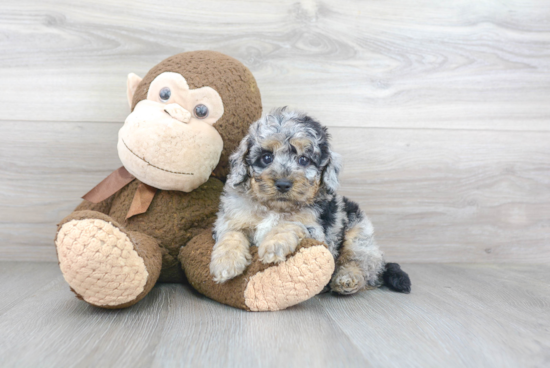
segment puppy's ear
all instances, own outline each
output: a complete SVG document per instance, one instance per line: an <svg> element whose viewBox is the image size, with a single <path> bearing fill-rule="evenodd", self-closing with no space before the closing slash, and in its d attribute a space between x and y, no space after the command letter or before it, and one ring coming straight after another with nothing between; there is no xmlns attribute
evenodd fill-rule
<svg viewBox="0 0 550 368"><path fill-rule="evenodd" d="M231 155L229 160L230 166L230 173L228 177L227 181L231 187L235 188L241 185L247 181L249 177L248 172L248 165L246 161L247 156L249 152L251 145L251 139L248 134L240 143L238 149Z"/></svg>
<svg viewBox="0 0 550 368"><path fill-rule="evenodd" d="M323 171L322 178L322 183L328 191L334 192L338 189L339 185L339 178L338 178L342 165L341 155L335 152L331 151L330 152L329 160Z"/></svg>

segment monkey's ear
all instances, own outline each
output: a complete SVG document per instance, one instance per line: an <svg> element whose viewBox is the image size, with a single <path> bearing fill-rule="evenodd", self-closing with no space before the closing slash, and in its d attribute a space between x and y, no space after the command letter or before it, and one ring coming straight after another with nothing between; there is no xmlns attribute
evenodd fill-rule
<svg viewBox="0 0 550 368"><path fill-rule="evenodd" d="M248 154L252 143L251 139L248 134L240 143L238 149L231 155L229 159L230 167L230 173L226 182L234 188L241 185L246 182L249 177L248 172L248 166L246 160Z"/></svg>
<svg viewBox="0 0 550 368"><path fill-rule="evenodd" d="M339 184L339 180L338 176L342 166L341 157L340 155L330 150L330 157L327 166L325 166L322 176L322 183L329 191L334 192L338 189Z"/></svg>
<svg viewBox="0 0 550 368"><path fill-rule="evenodd" d="M137 75L133 73L129 73L127 79L127 97L130 108L132 107L132 105L133 97L138 86L142 79L142 78Z"/></svg>

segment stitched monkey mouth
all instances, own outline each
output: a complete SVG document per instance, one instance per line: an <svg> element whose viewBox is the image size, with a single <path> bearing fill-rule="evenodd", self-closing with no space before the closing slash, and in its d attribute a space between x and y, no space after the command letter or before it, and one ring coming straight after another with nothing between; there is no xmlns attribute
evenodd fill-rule
<svg viewBox="0 0 550 368"><path fill-rule="evenodd" d="M183 175L195 175L192 173L178 172L165 169L157 166L149 162L135 153L134 151L130 149L124 140L124 139L121 138L122 141L125 146L128 150L130 152L136 157L149 165L159 170L174 174Z"/></svg>

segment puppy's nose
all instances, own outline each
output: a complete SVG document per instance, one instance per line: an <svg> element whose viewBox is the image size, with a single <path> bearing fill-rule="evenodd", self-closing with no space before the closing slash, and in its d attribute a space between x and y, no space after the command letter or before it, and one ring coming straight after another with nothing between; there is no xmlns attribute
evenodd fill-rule
<svg viewBox="0 0 550 368"><path fill-rule="evenodd" d="M185 123L189 123L189 122L191 118L191 113L179 105L180 104L173 103L165 106L164 111L170 115L173 118L181 122Z"/></svg>
<svg viewBox="0 0 550 368"><path fill-rule="evenodd" d="M275 186L276 186L279 192L284 193L288 192L292 186L293 184L293 182L287 179L280 179L275 182Z"/></svg>

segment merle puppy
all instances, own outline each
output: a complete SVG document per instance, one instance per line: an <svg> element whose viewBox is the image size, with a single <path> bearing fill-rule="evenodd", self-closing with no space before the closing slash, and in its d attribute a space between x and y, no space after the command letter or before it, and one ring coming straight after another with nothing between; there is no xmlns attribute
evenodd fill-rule
<svg viewBox="0 0 550 368"><path fill-rule="evenodd" d="M374 240L372 224L356 203L335 193L339 183L338 176L341 167L340 156L331 150L327 129L307 115L282 108L273 111L253 124L237 150L230 158L231 172L225 185L214 233L215 244L212 255L210 270L216 282L221 283L242 273L251 261L249 246L258 246L258 254L262 262L267 263L284 261L287 255L294 251L303 238L310 237L327 244L335 259L336 270L328 287L334 292L342 294L352 294L364 288L374 288L384 284L396 291L408 293L411 287L409 276L395 263L385 263L382 253Z"/></svg>

